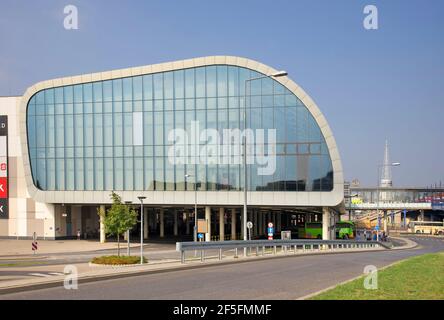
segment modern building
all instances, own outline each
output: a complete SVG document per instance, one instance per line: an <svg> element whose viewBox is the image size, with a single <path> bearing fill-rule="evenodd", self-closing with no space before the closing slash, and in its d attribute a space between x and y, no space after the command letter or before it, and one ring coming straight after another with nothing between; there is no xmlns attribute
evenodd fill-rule
<svg viewBox="0 0 444 320"><path fill-rule="evenodd" d="M227 56L207 57L43 81L28 88L22 97L0 97L1 126L0 131L0 206L0 236L24 238L36 235L51 239L75 236L79 230L90 237L98 237L103 228L96 209L109 207L111 190L139 209L138 196L144 196L145 237L165 237L192 238L194 222L194 206L197 199L198 219L207 219L207 239L234 239L242 236L242 208L244 201L244 180L242 142L244 134L247 141L248 220L253 222L252 237L265 236L267 224L273 221L276 232L293 228L304 221L324 221L324 238L334 237L334 222L343 210L343 173L338 149L329 125L318 107L302 88L286 76L277 78L269 76L277 71L261 63L244 58ZM244 127L244 109L246 113L246 131ZM133 231L136 236L138 225Z"/></svg>

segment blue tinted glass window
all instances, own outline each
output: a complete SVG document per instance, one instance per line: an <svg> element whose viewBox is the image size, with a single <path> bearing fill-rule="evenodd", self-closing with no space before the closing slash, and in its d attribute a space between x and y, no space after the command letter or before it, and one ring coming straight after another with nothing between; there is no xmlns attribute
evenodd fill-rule
<svg viewBox="0 0 444 320"><path fill-rule="evenodd" d="M329 153L321 131L312 115L299 99L278 82L270 78L249 81L247 95L244 100L245 81L263 75L248 69L222 65L215 65L125 78L72 85L42 90L32 97L28 104L27 115L28 140L31 168L34 182L43 190L186 190L184 174L196 167L198 180L202 182L198 190L242 190L241 165L221 163L190 165L172 165L168 160L168 153L173 142L167 140L169 132L176 128L182 128L191 132L191 121L197 120L201 130L213 128L220 132L227 128L243 129L243 109L246 101L248 127L254 129L276 129L277 146L276 170L272 176L259 176L257 163L249 166L249 190L282 191L328 191L333 189L333 171ZM134 140L134 115L140 112L140 139ZM216 140L209 139L207 146L212 146ZM264 134L265 141L269 133Z"/></svg>

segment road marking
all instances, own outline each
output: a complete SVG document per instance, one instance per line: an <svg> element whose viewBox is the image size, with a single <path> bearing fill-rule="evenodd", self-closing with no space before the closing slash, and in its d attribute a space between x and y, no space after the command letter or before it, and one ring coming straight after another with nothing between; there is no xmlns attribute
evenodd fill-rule
<svg viewBox="0 0 444 320"><path fill-rule="evenodd" d="M36 273L30 273L29 275L40 277L50 277L52 276L48 274Z"/></svg>
<svg viewBox="0 0 444 320"><path fill-rule="evenodd" d="M59 275L64 275L64 273L56 272L51 272L48 274L52 275L61 276Z"/></svg>

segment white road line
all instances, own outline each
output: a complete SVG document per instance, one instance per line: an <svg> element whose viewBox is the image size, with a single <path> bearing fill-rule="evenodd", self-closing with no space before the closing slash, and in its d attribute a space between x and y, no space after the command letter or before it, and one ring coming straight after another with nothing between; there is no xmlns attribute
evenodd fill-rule
<svg viewBox="0 0 444 320"><path fill-rule="evenodd" d="M52 275L61 276L59 275L64 275L64 273L56 272L51 272L48 274Z"/></svg>
<svg viewBox="0 0 444 320"><path fill-rule="evenodd" d="M44 277L50 277L52 276L48 274L36 273L30 273L29 275L33 276Z"/></svg>

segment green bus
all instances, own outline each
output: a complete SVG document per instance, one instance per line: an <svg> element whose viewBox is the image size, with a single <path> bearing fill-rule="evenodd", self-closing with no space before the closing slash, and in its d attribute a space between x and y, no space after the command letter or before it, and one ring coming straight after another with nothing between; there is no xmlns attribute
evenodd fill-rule
<svg viewBox="0 0 444 320"><path fill-rule="evenodd" d="M298 236L299 238L308 239L322 239L322 223L320 222L306 222L305 225L298 228Z"/></svg>
<svg viewBox="0 0 444 320"><path fill-rule="evenodd" d="M308 239L322 239L322 222L306 222L305 225L298 228L298 237ZM336 223L336 239L349 239L354 238L354 223L349 221L340 221Z"/></svg>
<svg viewBox="0 0 444 320"><path fill-rule="evenodd" d="M355 226L353 222L349 221L340 221L336 223L336 238L339 239L351 239L355 237Z"/></svg>

